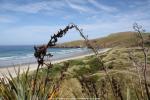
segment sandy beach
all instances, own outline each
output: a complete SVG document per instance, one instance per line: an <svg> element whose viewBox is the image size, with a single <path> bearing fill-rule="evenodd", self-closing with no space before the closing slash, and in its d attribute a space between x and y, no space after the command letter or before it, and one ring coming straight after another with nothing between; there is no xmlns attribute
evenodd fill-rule
<svg viewBox="0 0 150 100"><path fill-rule="evenodd" d="M9 75L8 70L14 78L16 75L16 73L20 67L20 74L24 72L29 68L29 71L33 71L37 69L38 64L36 63L32 64L28 64L18 65L14 66L16 67L12 66L0 68L0 78L4 77L5 76L9 77ZM86 54L78 56L67 58L60 60L58 60L52 61L52 64L54 64L62 62L69 60L72 60L82 58L89 56L94 55L94 53L88 53L90 54ZM103 53L108 51L109 50L111 49L109 48L101 50L100 49L99 53ZM45 67L44 65L43 67Z"/></svg>

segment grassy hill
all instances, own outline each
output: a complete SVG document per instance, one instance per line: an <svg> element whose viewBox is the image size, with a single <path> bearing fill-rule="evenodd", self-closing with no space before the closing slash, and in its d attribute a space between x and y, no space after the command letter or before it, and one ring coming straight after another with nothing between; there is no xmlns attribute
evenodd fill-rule
<svg viewBox="0 0 150 100"><path fill-rule="evenodd" d="M105 37L94 39L91 40L91 42L92 42L94 46L99 47L103 47L101 48L106 47L127 47L136 46L138 41L139 41L137 38L137 34L134 32L120 32L118 33L113 33ZM64 47L85 47L85 44L83 40L78 40L76 41L68 42L60 44L57 46ZM145 33L143 34L145 39L146 39L147 43L149 43L149 39L150 41L149 36L150 34L149 33Z"/></svg>

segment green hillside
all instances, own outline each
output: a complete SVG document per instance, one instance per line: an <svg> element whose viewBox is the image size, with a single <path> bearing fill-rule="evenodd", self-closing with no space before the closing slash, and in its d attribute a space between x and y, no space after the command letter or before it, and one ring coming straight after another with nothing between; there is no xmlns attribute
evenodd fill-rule
<svg viewBox="0 0 150 100"><path fill-rule="evenodd" d="M91 40L91 42L92 42L94 46L99 47L127 47L136 46L138 41L139 41L137 37L137 34L134 32L121 32L117 33L113 33L105 37L94 39ZM68 42L61 44L60 44L57 46L64 47L84 47L85 45L84 41L82 40L78 40L76 41ZM149 41L150 39L149 38L150 34L148 33L144 33L143 35L146 40L146 42L148 45L150 41Z"/></svg>

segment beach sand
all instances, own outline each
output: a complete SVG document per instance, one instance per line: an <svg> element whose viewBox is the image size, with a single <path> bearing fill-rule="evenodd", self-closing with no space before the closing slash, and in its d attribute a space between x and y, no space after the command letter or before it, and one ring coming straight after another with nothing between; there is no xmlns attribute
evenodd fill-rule
<svg viewBox="0 0 150 100"><path fill-rule="evenodd" d="M36 63L32 64L28 64L18 65L14 66L16 67L12 66L0 68L0 78L3 78L5 76L9 77L9 75L8 70L10 72L13 77L15 77L17 72L18 72L18 69L20 69L20 74L24 72L29 68L29 71L33 71L37 69L38 64ZM67 58L60 60L58 60L52 61L52 64L54 64L62 62L69 60L72 60L82 58L89 56L94 55L94 53L89 53L91 54L87 54L79 56ZM100 49L99 53L103 53L108 51L109 50L111 49L109 48L101 50ZM45 67L44 65L43 67Z"/></svg>

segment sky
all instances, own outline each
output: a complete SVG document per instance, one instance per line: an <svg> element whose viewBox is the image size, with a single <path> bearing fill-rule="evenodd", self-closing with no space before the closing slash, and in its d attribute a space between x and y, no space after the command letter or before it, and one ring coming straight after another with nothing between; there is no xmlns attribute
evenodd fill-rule
<svg viewBox="0 0 150 100"><path fill-rule="evenodd" d="M50 38L50 36L57 32L61 28L63 28L70 23L73 23L77 25L82 29L84 34L88 36L90 39L102 37L106 36L112 33L118 32L129 31L133 31L132 27L135 22L143 26L148 33L150 30L150 0L0 0L0 45L31 45L42 44L47 43ZM59 43L82 39L77 31L71 29L63 38L59 39Z"/></svg>

